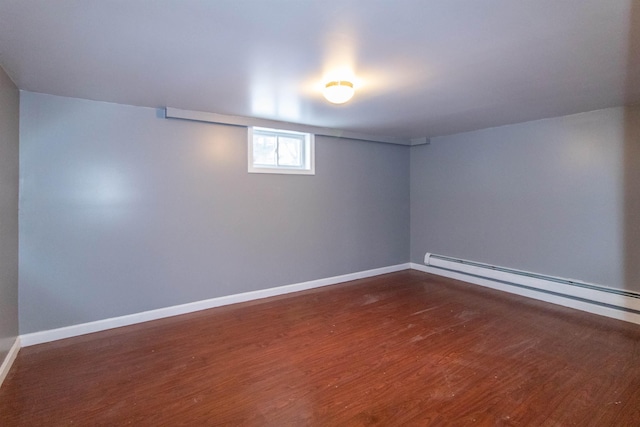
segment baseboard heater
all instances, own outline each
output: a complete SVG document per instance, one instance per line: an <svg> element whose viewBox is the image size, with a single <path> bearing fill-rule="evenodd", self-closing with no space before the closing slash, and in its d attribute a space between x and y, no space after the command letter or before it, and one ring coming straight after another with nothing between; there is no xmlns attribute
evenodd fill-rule
<svg viewBox="0 0 640 427"><path fill-rule="evenodd" d="M560 278L481 263L446 256L426 253L424 262L434 273L490 287L592 312L640 324L640 293L600 286L570 279ZM594 306L600 309L595 309L587 306Z"/></svg>

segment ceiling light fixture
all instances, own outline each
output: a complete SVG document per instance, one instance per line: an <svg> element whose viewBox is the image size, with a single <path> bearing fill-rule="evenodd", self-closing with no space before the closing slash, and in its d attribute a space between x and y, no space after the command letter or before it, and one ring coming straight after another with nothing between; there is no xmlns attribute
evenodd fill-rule
<svg viewBox="0 0 640 427"><path fill-rule="evenodd" d="M353 97L354 93L354 88L353 83L345 80L340 80L336 81L332 81L327 83L323 92L324 97L330 102L336 104L342 104L347 102Z"/></svg>

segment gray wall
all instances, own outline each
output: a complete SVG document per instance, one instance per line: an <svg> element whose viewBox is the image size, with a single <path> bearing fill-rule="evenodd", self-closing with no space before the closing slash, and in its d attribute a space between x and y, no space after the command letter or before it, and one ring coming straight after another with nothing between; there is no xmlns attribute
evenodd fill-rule
<svg viewBox="0 0 640 427"><path fill-rule="evenodd" d="M18 336L18 198L19 176L19 93L16 87L0 66L0 365Z"/></svg>
<svg viewBox="0 0 640 427"><path fill-rule="evenodd" d="M436 138L428 146L408 147L318 137L316 176L255 175L246 173L246 132L244 128L162 119L157 110L23 92L20 104L20 159L22 186L20 222L20 333L28 333L210 298L403 263L409 259L420 264L426 251L536 272L640 291L640 109L616 108Z"/></svg>
<svg viewBox="0 0 640 427"><path fill-rule="evenodd" d="M427 146L411 147L411 261L422 264L425 251L620 288L640 291L640 135L640 110L614 108L581 114L537 121L436 138Z"/></svg>
<svg viewBox="0 0 640 427"><path fill-rule="evenodd" d="M164 119L153 109L22 92L20 157L22 187L20 210L20 333L28 333L194 301L404 263L409 259L409 147L317 137L316 143L316 176L247 174L246 128Z"/></svg>

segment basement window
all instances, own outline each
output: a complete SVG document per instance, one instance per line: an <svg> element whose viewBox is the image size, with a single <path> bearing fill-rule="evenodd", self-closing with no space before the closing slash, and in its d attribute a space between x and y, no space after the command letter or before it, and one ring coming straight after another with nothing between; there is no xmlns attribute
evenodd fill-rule
<svg viewBox="0 0 640 427"><path fill-rule="evenodd" d="M257 173L294 174L315 175L314 152L314 134L282 130L254 127L249 127L248 138L248 173Z"/></svg>

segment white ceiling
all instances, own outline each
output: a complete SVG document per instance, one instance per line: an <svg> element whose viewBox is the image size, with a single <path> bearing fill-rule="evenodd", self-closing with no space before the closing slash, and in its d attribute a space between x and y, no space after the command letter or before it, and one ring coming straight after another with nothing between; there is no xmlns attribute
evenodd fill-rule
<svg viewBox="0 0 640 427"><path fill-rule="evenodd" d="M640 102L640 0L156 0L0 0L0 64L22 90L151 107L169 106L184 109L279 120L377 135L411 138L439 135ZM353 100L342 106L329 105L321 96L322 81L339 68L355 74L358 89Z"/></svg>

